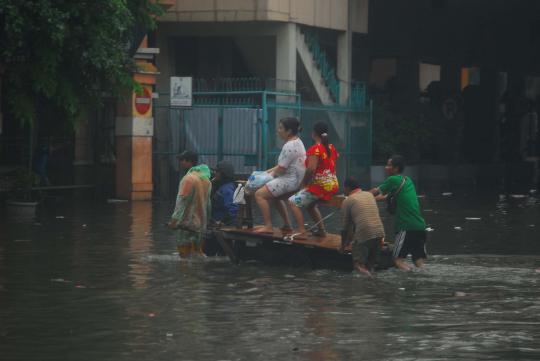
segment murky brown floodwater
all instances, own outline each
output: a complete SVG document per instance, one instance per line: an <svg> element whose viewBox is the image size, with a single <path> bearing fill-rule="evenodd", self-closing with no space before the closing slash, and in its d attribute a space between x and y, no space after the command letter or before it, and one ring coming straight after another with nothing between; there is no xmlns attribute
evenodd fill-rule
<svg viewBox="0 0 540 361"><path fill-rule="evenodd" d="M174 236L163 227L173 205L169 203L79 204L46 207L35 217L11 217L2 212L0 221L0 360L395 360L540 360L540 271L540 202L533 197L517 198L493 196L475 197L459 193L446 198L439 194L421 199L426 219L434 231L429 234L430 261L427 270L404 273L393 270L378 273L375 280L370 281L353 274L307 269L285 269L254 264L232 265L224 258L180 261L174 251ZM337 228L338 219L334 219L332 227Z"/></svg>

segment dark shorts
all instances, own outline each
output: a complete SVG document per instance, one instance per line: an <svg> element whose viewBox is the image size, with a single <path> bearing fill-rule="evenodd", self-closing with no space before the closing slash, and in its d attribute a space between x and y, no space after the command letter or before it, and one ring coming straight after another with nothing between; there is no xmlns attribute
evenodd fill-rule
<svg viewBox="0 0 540 361"><path fill-rule="evenodd" d="M427 259L426 244L426 231L422 230L410 230L408 231L401 231L396 234L393 254L393 258L406 258L410 253L414 262L419 258Z"/></svg>
<svg viewBox="0 0 540 361"><path fill-rule="evenodd" d="M371 269L373 268L376 262L379 251L380 253L381 243L381 237L376 238L361 242L353 241L352 250L353 262L366 266L366 268Z"/></svg>

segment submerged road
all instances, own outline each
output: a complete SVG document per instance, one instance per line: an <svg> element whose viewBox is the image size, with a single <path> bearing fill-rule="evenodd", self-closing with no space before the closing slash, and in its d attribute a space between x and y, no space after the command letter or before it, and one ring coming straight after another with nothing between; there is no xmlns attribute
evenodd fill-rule
<svg viewBox="0 0 540 361"><path fill-rule="evenodd" d="M42 208L36 216L11 216L2 212L0 221L0 360L353 360L540 360L540 200L530 196L470 195L457 193L452 195L428 194L420 198L424 215L432 230L428 239L428 269L406 273L395 270L379 272L372 282L354 274L320 270L269 267L256 264L231 265L226 258L199 258L182 262L175 253L174 235L163 227L172 209L172 203L90 204L70 203ZM329 228L335 232L339 226L339 219L333 217ZM386 228L391 231L391 219L385 219Z"/></svg>

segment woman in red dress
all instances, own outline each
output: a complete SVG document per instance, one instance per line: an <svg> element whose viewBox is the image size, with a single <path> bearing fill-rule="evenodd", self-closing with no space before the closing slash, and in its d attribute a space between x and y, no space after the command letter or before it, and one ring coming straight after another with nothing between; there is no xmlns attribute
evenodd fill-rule
<svg viewBox="0 0 540 361"><path fill-rule="evenodd" d="M326 230L320 213L317 206L317 201L322 200L326 201L331 199L337 192L339 188L339 184L336 175L336 161L339 155L333 145L329 144L328 129L328 125L323 122L318 122L313 126L312 138L316 143L308 149L306 156L306 171L300 187L302 189L288 199L298 227L298 233L304 234L306 231L304 224L304 219L301 208L306 207L314 222L318 224L318 229L314 234L315 236L322 237L326 236ZM300 234L297 238L303 238Z"/></svg>

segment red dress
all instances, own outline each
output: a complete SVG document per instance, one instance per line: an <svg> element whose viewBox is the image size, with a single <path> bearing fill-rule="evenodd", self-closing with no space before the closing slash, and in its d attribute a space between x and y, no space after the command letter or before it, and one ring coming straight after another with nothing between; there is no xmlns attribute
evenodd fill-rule
<svg viewBox="0 0 540 361"><path fill-rule="evenodd" d="M314 174L312 182L307 186L306 190L322 200L329 200L336 194L339 189L339 185L336 174L336 161L339 156L339 154L331 143L329 146L331 153L330 157L327 155L327 151L324 145L320 144L315 144L309 148L306 154L307 157L312 156L316 156L319 158L317 167ZM308 158L306 158L306 168L308 163Z"/></svg>

